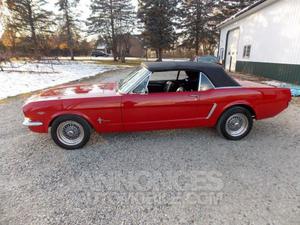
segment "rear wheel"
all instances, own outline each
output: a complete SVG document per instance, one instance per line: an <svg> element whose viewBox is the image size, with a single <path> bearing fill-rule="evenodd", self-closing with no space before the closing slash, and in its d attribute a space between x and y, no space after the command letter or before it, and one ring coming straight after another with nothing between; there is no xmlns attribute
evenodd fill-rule
<svg viewBox="0 0 300 225"><path fill-rule="evenodd" d="M227 139L232 140L240 140L247 136L250 132L252 128L253 124L253 120L252 115L246 108L240 107L234 107L229 109L225 112L223 114L220 118L217 125L217 129L219 133Z"/></svg>
<svg viewBox="0 0 300 225"><path fill-rule="evenodd" d="M85 146L88 141L89 141L91 132L91 128L88 122L84 119L78 116L72 115L67 115L59 117L53 121L51 129L51 134L52 138L57 145L65 149L69 150L73 150L81 148Z"/></svg>

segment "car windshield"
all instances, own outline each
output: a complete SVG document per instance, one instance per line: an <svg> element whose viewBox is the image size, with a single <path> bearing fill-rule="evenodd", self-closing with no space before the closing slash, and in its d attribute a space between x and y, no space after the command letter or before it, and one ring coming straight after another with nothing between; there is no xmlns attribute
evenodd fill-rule
<svg viewBox="0 0 300 225"><path fill-rule="evenodd" d="M143 67L142 67L130 73L125 79L120 81L119 84L119 88L118 88L121 93L126 93L132 89L135 85L136 84L140 81L142 81L145 77L145 75L150 73L150 71Z"/></svg>

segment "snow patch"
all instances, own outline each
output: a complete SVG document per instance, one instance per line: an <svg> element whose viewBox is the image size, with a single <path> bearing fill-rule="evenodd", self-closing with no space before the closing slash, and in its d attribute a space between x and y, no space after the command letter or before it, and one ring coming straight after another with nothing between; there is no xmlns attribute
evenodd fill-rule
<svg viewBox="0 0 300 225"><path fill-rule="evenodd" d="M271 80L273 81L266 81L262 82L264 83L271 86L286 88L289 88L291 91L292 96L297 97L299 97L300 95L300 86L286 83L278 81L277 81Z"/></svg>
<svg viewBox="0 0 300 225"><path fill-rule="evenodd" d="M30 92L40 90L58 85L85 78L94 76L100 73L117 69L118 67L114 66L93 64L81 62L68 62L46 63L30 63L18 62L9 67L6 67L4 72L0 72L0 82L1 86L0 93L0 100L8 97Z"/></svg>

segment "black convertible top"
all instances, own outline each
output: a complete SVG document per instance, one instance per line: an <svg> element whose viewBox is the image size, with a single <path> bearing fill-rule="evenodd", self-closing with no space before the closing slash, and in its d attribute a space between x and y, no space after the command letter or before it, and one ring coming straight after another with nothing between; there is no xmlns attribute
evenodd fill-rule
<svg viewBox="0 0 300 225"><path fill-rule="evenodd" d="M183 71L188 71L203 72L211 81L214 85L216 87L223 87L240 86L237 82L228 75L221 66L215 64L198 62L182 61L175 61L173 62L159 62L143 63L142 66L146 68L150 71L153 72L174 71L180 70Z"/></svg>

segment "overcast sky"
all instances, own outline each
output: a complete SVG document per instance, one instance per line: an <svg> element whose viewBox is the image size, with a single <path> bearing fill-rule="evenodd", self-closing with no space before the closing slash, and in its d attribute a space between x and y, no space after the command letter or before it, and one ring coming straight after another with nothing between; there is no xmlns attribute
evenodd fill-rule
<svg viewBox="0 0 300 225"><path fill-rule="evenodd" d="M89 17L90 13L89 7L90 5L91 0L80 0L79 7L78 5L79 12L77 12L81 14L81 19L84 20L88 17ZM55 2L56 4L57 0L49 0L50 6L48 7L52 8L52 10L56 12L57 10L57 8L55 8ZM138 0L131 0L133 4L137 9L138 4ZM3 33L1 21L0 22L0 38L2 34Z"/></svg>
<svg viewBox="0 0 300 225"><path fill-rule="evenodd" d="M80 2L78 8L78 9L82 11L82 16L83 18L87 18L89 15L89 8L91 0L80 0ZM137 9L138 4L138 0L131 0L133 4ZM51 1L52 6L58 1L56 0L49 0L50 3Z"/></svg>
<svg viewBox="0 0 300 225"><path fill-rule="evenodd" d="M81 14L81 18L82 20L86 20L90 15L90 11L89 9L91 1L92 0L80 0L80 2L77 8L79 9L78 13ZM57 8L55 8L55 3L58 1L56 0L49 0L51 6L49 7L53 8L56 12ZM138 0L131 0L133 4L136 8L137 9L138 4ZM91 39L92 39L96 37L94 35L86 38ZM84 24L83 26L85 26Z"/></svg>

